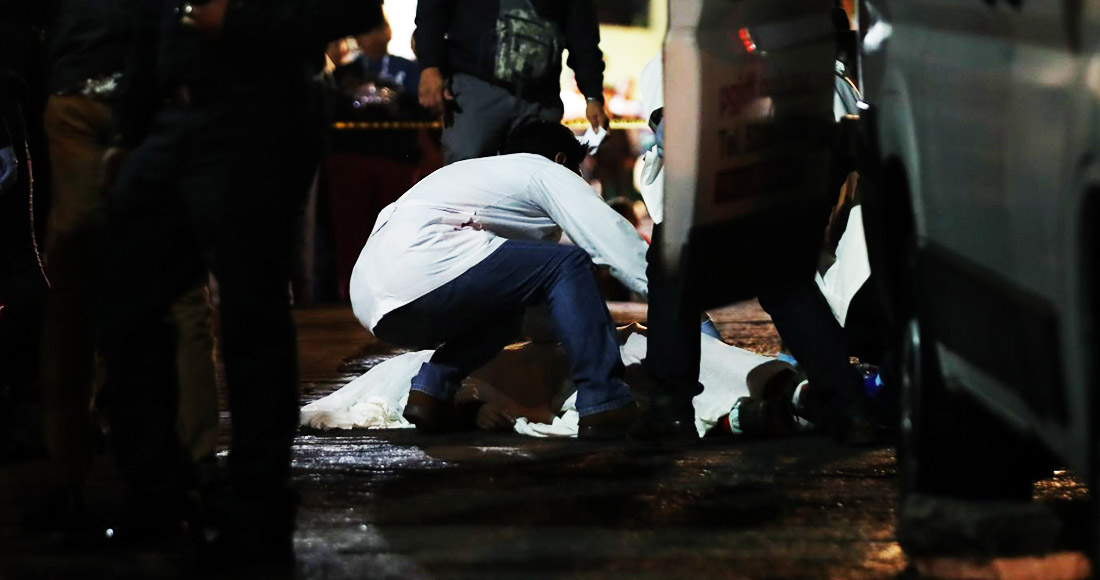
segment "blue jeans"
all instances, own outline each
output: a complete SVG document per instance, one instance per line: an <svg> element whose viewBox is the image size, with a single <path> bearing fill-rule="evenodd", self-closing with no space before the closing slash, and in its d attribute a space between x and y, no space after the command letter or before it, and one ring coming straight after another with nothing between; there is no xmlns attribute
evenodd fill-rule
<svg viewBox="0 0 1100 580"><path fill-rule="evenodd" d="M412 382L412 388L444 401L453 397L465 377L486 363L519 337L526 307L546 303L555 328L571 362L571 372L578 390L577 410L583 416L622 407L633 403L633 397L622 379L623 367L611 317L596 285L590 257L581 248L553 243L509 240L484 260L454 280L405 306L386 314L376 326L375 333L381 340L412 348L438 347L429 362L424 364Z"/></svg>

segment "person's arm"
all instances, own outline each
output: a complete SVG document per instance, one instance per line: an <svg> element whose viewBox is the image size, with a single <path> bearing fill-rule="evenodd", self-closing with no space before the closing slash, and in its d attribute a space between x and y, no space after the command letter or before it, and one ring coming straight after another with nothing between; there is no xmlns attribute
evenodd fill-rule
<svg viewBox="0 0 1100 580"><path fill-rule="evenodd" d="M11 80L7 78L7 72L0 68L0 198L13 187L19 176L19 162L15 150L14 140L9 130L10 117L13 121L18 109L11 94L15 90L10 86Z"/></svg>
<svg viewBox="0 0 1100 580"><path fill-rule="evenodd" d="M647 245L632 225L605 203L581 177L561 166L547 167L532 179L532 193L539 205L576 245L585 250L596 264L609 266L612 275L630 289L644 296L648 296L648 287L646 274L646 257Z"/></svg>
<svg viewBox="0 0 1100 580"><path fill-rule="evenodd" d="M446 59L446 49L445 36L453 19L456 0L419 0L416 8L414 37L417 62L422 71L429 68L443 69Z"/></svg>
<svg viewBox="0 0 1100 580"><path fill-rule="evenodd" d="M443 68L445 64L445 35L450 25L455 7L456 0L420 0L417 5L414 36L416 47L417 61L420 67L418 94L421 106L437 114L441 114L448 96L446 90L443 75Z"/></svg>
<svg viewBox="0 0 1100 580"><path fill-rule="evenodd" d="M15 151L14 146L10 141L7 130L2 126L0 126L0 197L3 197L6 192L13 187L19 178L19 161Z"/></svg>
<svg viewBox="0 0 1100 580"><path fill-rule="evenodd" d="M211 35L223 37L227 42L258 46L281 46L304 50L321 49L330 41L374 28L383 20L380 0L212 0L204 4L190 5L191 14L184 21Z"/></svg>
<svg viewBox="0 0 1100 580"><path fill-rule="evenodd" d="M592 0L571 0L565 26L566 46L569 52L567 64L574 72L578 87L587 100L586 116L595 130L601 126L607 128L609 124L603 97L603 79L604 65L603 54L599 47L600 38L598 21Z"/></svg>

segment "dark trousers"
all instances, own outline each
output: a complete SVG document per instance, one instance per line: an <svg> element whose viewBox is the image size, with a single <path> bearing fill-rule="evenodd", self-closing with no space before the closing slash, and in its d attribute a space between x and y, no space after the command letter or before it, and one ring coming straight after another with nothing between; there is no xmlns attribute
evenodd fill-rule
<svg viewBox="0 0 1100 580"><path fill-rule="evenodd" d="M112 449L133 498L159 500L191 486L191 464L179 444L175 420L177 396L173 329L166 323L170 305L207 269L219 282L220 339L233 427L228 473L233 492L230 521L243 528L278 533L291 529L294 506L288 489L290 450L298 413L296 338L287 303L295 227L316 166L318 148L313 125L303 105L244 99L204 109L169 109L159 114L148 138L130 157L111 203L107 229L107 258L104 270L101 326L112 422Z"/></svg>
<svg viewBox="0 0 1100 580"><path fill-rule="evenodd" d="M45 253L51 284L47 297L42 325L41 387L45 441L51 458L51 485L61 487L82 486L94 456L91 405L95 375L93 314L109 195L102 190L102 159L110 140L112 121L109 105L81 96L51 96L43 118L51 157L52 197ZM181 392L179 423L185 446L194 458L212 457L216 450L218 416L211 315L205 277L170 309L177 334Z"/></svg>
<svg viewBox="0 0 1100 580"><path fill-rule="evenodd" d="M860 385L858 375L850 368L846 336L813 279L808 276L804 283L796 282L775 286L761 285L757 300L771 317L781 338L806 372L817 393L829 400L827 412L832 412L836 406L851 403ZM661 386L660 396L666 397L665 404L690 409L690 399L702 391L698 381L700 360L699 317L704 305L688 284L662 274L660 244L664 229L659 226L654 229L653 242L647 254L647 272L649 281L648 346L645 367Z"/></svg>
<svg viewBox="0 0 1100 580"><path fill-rule="evenodd" d="M545 303L556 332L570 360L572 377L578 389L577 410L582 417L632 404L633 398L622 379L623 369L613 322L596 284L591 259L585 251L577 247L552 243L509 240L492 254L456 279L409 304L385 315L374 330L378 338L407 347L439 346L429 362L424 364L412 382L412 388L440 399L453 398L464 378L489 361L520 336L526 307Z"/></svg>
<svg viewBox="0 0 1100 580"><path fill-rule="evenodd" d="M444 163L449 164L462 160L495 155L504 146L510 131L526 121L538 119L560 122L563 115L563 106L555 94L549 103L534 102L513 95L506 89L470 75L458 73L451 78L451 88L454 98L451 114L451 122L444 129L442 137Z"/></svg>

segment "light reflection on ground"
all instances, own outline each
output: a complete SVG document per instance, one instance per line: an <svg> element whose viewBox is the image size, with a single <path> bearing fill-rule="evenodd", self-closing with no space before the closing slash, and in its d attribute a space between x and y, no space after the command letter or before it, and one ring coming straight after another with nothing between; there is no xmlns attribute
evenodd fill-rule
<svg viewBox="0 0 1100 580"><path fill-rule="evenodd" d="M389 471L405 468L430 469L446 467L446 463L431 457L418 447L394 445L370 436L359 435L332 437L300 435L293 446L293 468L309 471L325 471L331 469L343 470L356 468Z"/></svg>
<svg viewBox="0 0 1100 580"><path fill-rule="evenodd" d="M1033 487L1033 499L1044 501L1087 501L1091 494L1083 482L1074 474L1066 470L1054 470L1052 477L1036 481Z"/></svg>

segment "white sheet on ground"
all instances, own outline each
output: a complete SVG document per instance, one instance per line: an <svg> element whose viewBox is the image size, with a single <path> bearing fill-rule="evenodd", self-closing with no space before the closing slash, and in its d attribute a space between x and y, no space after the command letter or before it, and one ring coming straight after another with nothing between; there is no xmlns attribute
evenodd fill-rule
<svg viewBox="0 0 1100 580"><path fill-rule="evenodd" d="M404 428L413 427L402 415L412 380L423 363L429 360L435 350L425 350L401 354L380 363L335 392L303 407L300 412L300 425L325 430L363 428L371 429Z"/></svg>
<svg viewBox="0 0 1100 580"><path fill-rule="evenodd" d="M381 363L337 391L304 407L301 411L301 425L317 429L347 429L358 428L377 429L410 427L402 415L411 381L423 363L429 359L433 351L428 350L403 354ZM693 400L696 414L696 425L701 435L714 426L719 418L728 413L737 399L748 394L746 378L751 369L771 359L730 345L707 335L700 335L701 345L700 381L705 390ZM566 401L560 414L551 424L529 422L521 417L514 426L517 433L537 437L573 437L577 436L579 417L575 409L575 394ZM633 333L619 350L625 366L640 363L646 352L646 336Z"/></svg>
<svg viewBox="0 0 1100 580"><path fill-rule="evenodd" d="M514 427L515 431L520 434L535 437L576 437L579 430L579 415L576 409L576 393L574 392L565 402L559 415L554 418L552 424L540 423L533 423L522 417L518 418Z"/></svg>
<svg viewBox="0 0 1100 580"><path fill-rule="evenodd" d="M755 353L726 344L722 341L706 335L701 335L700 382L703 386L703 392L693 399L696 417L696 426L700 436L716 424L719 418L728 413L738 398L749 395L747 383L747 376L752 369L772 359Z"/></svg>

